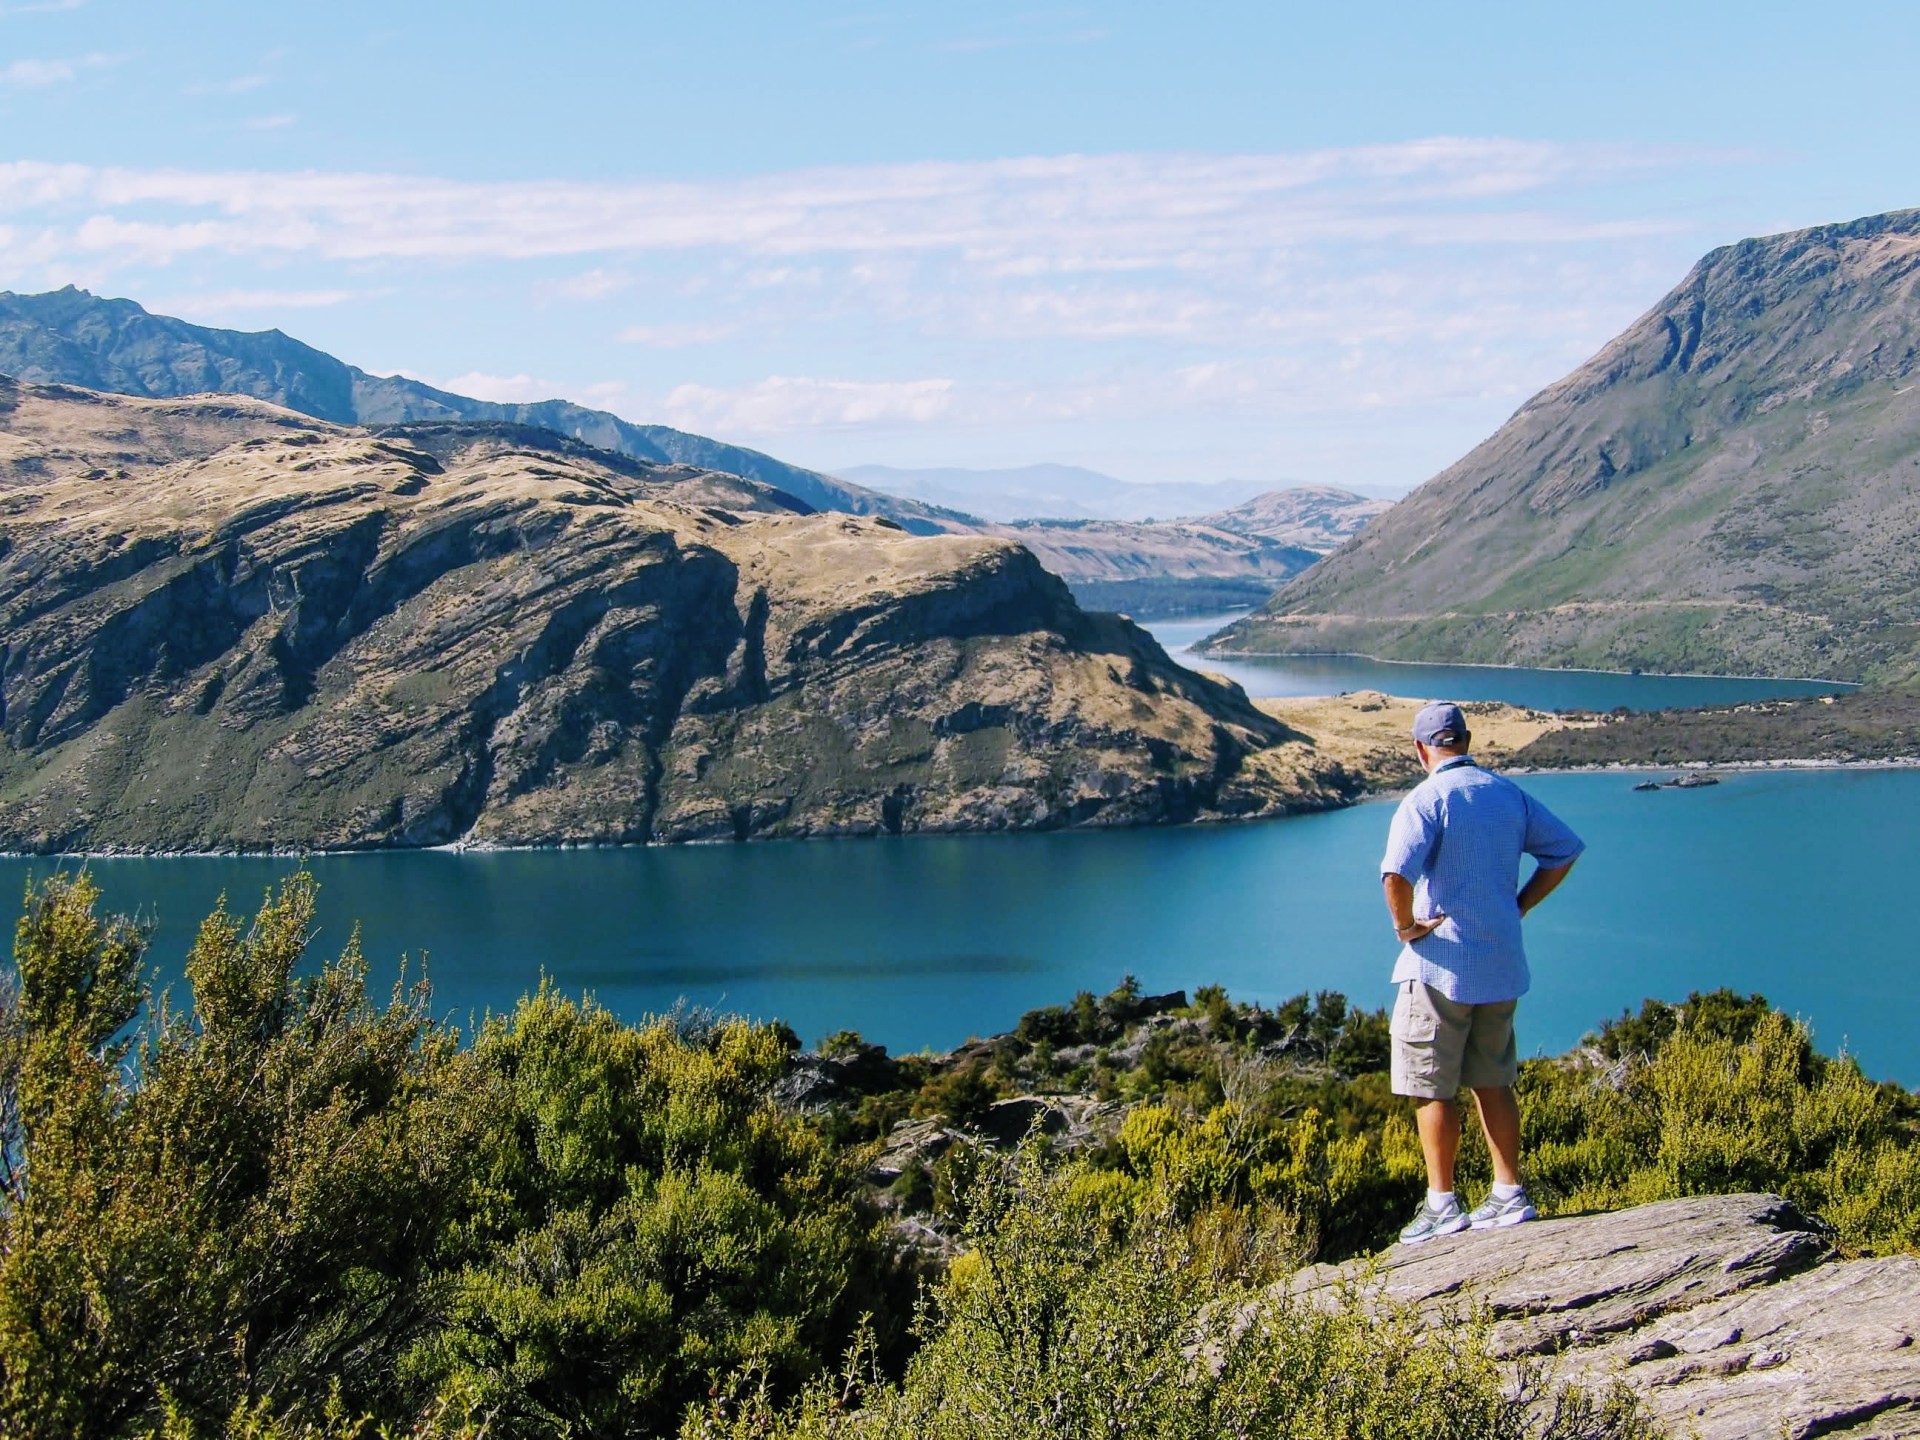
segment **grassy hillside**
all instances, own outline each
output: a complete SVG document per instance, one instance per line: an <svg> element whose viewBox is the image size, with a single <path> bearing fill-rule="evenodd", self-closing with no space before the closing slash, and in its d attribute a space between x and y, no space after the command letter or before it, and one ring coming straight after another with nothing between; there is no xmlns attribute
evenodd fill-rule
<svg viewBox="0 0 1920 1440"><path fill-rule="evenodd" d="M1504 428L1214 641L1216 652L1358 651L1392 658L1903 681L1920 666L1920 210L1741 242L1709 254L1670 295L1586 365L1528 402Z"/></svg>

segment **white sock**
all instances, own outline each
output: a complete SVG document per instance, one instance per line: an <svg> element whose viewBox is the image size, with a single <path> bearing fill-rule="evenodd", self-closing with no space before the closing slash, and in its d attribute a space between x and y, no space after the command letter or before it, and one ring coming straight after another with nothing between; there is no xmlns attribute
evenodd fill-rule
<svg viewBox="0 0 1920 1440"><path fill-rule="evenodd" d="M1502 1201L1509 1200L1525 1192L1522 1184L1507 1184L1496 1182L1492 1185L1491 1193L1493 1198Z"/></svg>
<svg viewBox="0 0 1920 1440"><path fill-rule="evenodd" d="M1458 1204L1455 1191L1435 1191L1430 1188L1427 1192L1427 1200L1429 1207L1436 1211L1441 1211Z"/></svg>

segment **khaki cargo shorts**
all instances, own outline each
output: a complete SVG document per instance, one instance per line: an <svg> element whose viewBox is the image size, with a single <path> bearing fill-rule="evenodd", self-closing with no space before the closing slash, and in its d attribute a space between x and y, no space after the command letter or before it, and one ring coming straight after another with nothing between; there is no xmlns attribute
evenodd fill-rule
<svg viewBox="0 0 1920 1440"><path fill-rule="evenodd" d="M1417 981L1400 982L1391 1020L1391 1087L1395 1094L1423 1099L1452 1099L1463 1086L1472 1089L1513 1085L1517 1077L1517 1051L1513 1022L1517 1001L1473 1004L1454 1002L1436 990Z"/></svg>

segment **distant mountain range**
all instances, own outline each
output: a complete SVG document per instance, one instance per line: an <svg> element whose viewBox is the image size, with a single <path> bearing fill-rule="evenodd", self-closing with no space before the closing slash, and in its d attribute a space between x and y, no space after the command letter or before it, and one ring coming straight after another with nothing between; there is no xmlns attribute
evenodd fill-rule
<svg viewBox="0 0 1920 1440"><path fill-rule="evenodd" d="M835 472L843 479L860 486L964 512L995 523L1031 519L1088 519L1134 521L1187 517L1233 506L1275 488L1269 484L1236 480L1195 483L1133 483L1083 467L1058 464L1038 464L998 469L934 468L902 468L883 465L844 467Z"/></svg>
<svg viewBox="0 0 1920 1440"><path fill-rule="evenodd" d="M275 330L239 333L152 314L131 300L102 298L71 286L43 294L0 293L0 372L31 383L54 383L151 398L223 392L262 399L334 424L367 425L459 419L535 425L650 464L689 464L775 485L815 509L887 516L919 534L970 529L970 519L913 500L880 494L752 450L661 426L634 424L615 415L558 399L526 404L496 403L453 394L402 376L375 376Z"/></svg>
<svg viewBox="0 0 1920 1440"><path fill-rule="evenodd" d="M1526 403L1499 432L1381 516L1350 544L1279 589L1264 608L1216 637L1215 653L1353 651L1391 658L1903 681L1920 677L1920 209L1743 241L1707 254L1669 295L1591 360Z"/></svg>
<svg viewBox="0 0 1920 1440"><path fill-rule="evenodd" d="M1172 483L1130 482L1087 468L1054 463L995 469L903 468L881 465L844 466L834 472L847 481L879 491L965 512L989 521L1002 523L1031 519L1077 519L1137 522L1215 516L1261 497L1315 491L1364 501L1379 510L1391 502L1377 495L1325 487L1227 479L1214 482Z"/></svg>

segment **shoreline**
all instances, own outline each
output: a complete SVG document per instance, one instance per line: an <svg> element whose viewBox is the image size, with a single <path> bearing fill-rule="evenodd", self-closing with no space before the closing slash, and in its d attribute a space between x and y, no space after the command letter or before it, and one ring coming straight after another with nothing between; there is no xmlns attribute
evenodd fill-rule
<svg viewBox="0 0 1920 1440"><path fill-rule="evenodd" d="M1494 662L1420 661L1386 658L1362 652L1339 651L1279 652L1256 651L1202 652L1190 645L1167 653L1171 656L1186 654L1210 660L1339 658L1365 660L1376 664L1435 669L1456 668L1514 671L1527 670L1547 674L1587 674L1636 679L1669 679L1724 680L1752 683L1781 683L1814 684L1842 687L1843 694L1865 689L1865 683L1813 676L1733 675L1700 672L1626 671L1593 667L1535 666ZM1779 699L1811 698L1790 696Z"/></svg>
<svg viewBox="0 0 1920 1440"><path fill-rule="evenodd" d="M100 861L105 860L261 859L342 858L404 854L469 855L551 853L569 851L668 850L761 843L710 839L678 842L566 842L520 845L450 843L431 846L396 846L329 849L316 847L261 850L128 850L25 852L0 850L0 860ZM1920 755L1876 759L1786 759L1715 762L1686 761L1663 764L1641 761L1622 761L1564 766L1500 766L1497 773L1513 776L1616 775L1729 772L1735 773L1920 770ZM1368 789L1351 801L1280 815L1181 822L1177 825L1063 827L1055 830L964 830L917 832L912 835L839 835L782 837L790 841L899 840L997 836L1009 838L1038 834L1106 833L1116 829L1212 828L1224 825L1273 823L1341 810L1407 793L1411 786Z"/></svg>

